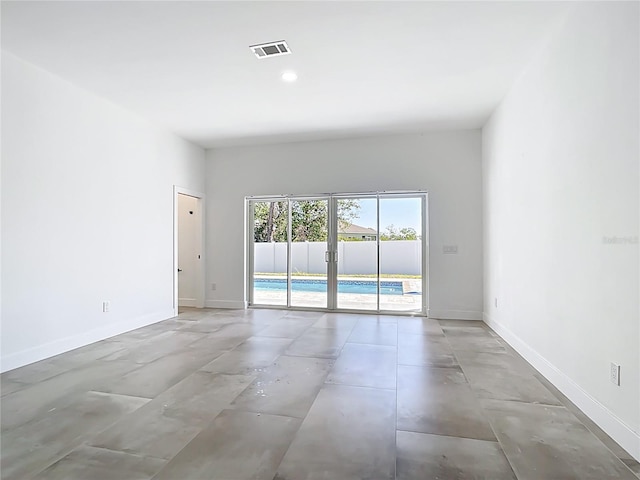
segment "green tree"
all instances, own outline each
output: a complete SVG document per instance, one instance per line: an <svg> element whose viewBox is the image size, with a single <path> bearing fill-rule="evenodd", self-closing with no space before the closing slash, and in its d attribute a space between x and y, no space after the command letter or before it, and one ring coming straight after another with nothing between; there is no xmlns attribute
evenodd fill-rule
<svg viewBox="0 0 640 480"><path fill-rule="evenodd" d="M328 228L327 222L328 214L328 206L326 201L318 200L291 200L291 232L293 241L326 241ZM288 208L286 200L276 202L255 202L254 207L254 242L287 242ZM357 218L360 205L357 200L340 199L337 205L338 222L342 225L350 225L353 219Z"/></svg>
<svg viewBox="0 0 640 480"><path fill-rule="evenodd" d="M381 233L380 238L382 241L391 240L417 240L418 236L416 231L413 227L408 227L402 228L398 230L392 223L391 225L387 226L384 233Z"/></svg>

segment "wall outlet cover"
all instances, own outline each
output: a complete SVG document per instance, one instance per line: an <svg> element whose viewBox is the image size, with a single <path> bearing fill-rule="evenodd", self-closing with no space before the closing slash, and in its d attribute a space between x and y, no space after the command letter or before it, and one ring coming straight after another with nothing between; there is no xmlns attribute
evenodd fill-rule
<svg viewBox="0 0 640 480"><path fill-rule="evenodd" d="M616 364L612 362L610 365L610 378L611 382L618 386L620 385L620 365Z"/></svg>

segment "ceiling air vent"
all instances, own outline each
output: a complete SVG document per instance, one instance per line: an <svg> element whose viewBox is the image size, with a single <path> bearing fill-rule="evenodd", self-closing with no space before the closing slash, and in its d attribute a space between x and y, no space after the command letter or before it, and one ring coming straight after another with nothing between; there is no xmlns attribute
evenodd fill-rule
<svg viewBox="0 0 640 480"><path fill-rule="evenodd" d="M258 58L264 58L277 56L290 54L291 50L285 41L275 41L277 42L272 42L250 46L250 48L256 56Z"/></svg>

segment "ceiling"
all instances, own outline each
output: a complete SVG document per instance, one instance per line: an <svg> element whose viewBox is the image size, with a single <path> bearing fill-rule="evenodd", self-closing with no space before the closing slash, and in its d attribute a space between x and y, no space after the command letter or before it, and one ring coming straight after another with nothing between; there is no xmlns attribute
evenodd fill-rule
<svg viewBox="0 0 640 480"><path fill-rule="evenodd" d="M83 88L111 100L204 147L460 128L480 128L552 28L564 17L567 3L521 2L264 2L208 2L204 1L142 2L2 2L2 48ZM286 39L293 54L257 60L248 45ZM284 70L294 70L299 77L296 83L284 83L280 77Z"/></svg>

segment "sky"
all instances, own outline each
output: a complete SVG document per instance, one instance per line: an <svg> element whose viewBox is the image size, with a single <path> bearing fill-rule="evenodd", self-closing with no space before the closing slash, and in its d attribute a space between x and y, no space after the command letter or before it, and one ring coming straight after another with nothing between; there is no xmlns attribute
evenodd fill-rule
<svg viewBox="0 0 640 480"><path fill-rule="evenodd" d="M392 224L398 229L409 227L414 228L419 235L421 231L421 198L380 198L380 227L381 231L385 231L386 227ZM354 219L353 223L360 226L376 229L376 198L371 199L363 199L359 200L361 208L358 214L359 218Z"/></svg>

